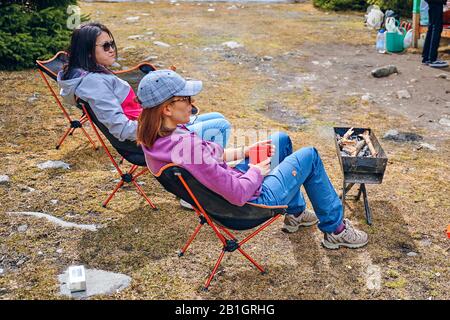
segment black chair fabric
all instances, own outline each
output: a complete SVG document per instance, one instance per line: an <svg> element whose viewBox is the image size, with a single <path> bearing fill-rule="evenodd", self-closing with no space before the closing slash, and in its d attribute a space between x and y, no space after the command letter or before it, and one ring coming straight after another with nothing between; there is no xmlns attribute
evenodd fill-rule
<svg viewBox="0 0 450 320"><path fill-rule="evenodd" d="M62 70L64 65L68 62L68 57L66 53L64 52L59 52L54 58L48 61L38 61L40 62L36 64L40 70L44 72L55 81L57 80L57 74Z"/></svg>
<svg viewBox="0 0 450 320"><path fill-rule="evenodd" d="M100 122L93 111L88 103L80 99L78 101L79 104L83 104L89 116L96 126L103 134L122 157L129 162L136 165L141 166L146 166L145 156L141 147L137 145L135 141L128 140L120 141L110 133L106 126Z"/></svg>
<svg viewBox="0 0 450 320"><path fill-rule="evenodd" d="M156 178L166 190L195 206L194 202L175 173L180 173L207 214L217 223L227 228L234 230L247 230L256 227L270 219L276 215L284 213L286 209L263 208L248 204L241 207L233 205L216 193L210 190L197 181L187 170L178 166L172 166L163 170L160 176Z"/></svg>

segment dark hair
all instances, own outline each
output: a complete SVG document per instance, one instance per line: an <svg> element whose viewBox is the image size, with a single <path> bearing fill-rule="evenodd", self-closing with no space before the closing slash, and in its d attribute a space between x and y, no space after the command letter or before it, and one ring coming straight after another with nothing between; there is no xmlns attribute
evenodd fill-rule
<svg viewBox="0 0 450 320"><path fill-rule="evenodd" d="M90 22L81 25L73 31L71 39L70 49L68 50L69 58L68 64L64 65L63 80L67 79L72 71L75 69L82 69L90 72L105 73L112 73L107 68L98 64L95 57L96 43L97 38L102 32L106 32L114 41L114 37L107 27L102 24L94 22ZM115 47L116 58L117 56L117 47Z"/></svg>

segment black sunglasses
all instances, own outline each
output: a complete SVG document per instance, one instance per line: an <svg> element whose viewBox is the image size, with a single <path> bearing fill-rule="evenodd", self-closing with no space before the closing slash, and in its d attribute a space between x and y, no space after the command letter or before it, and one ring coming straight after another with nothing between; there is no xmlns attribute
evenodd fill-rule
<svg viewBox="0 0 450 320"><path fill-rule="evenodd" d="M112 48L114 51L116 47L115 44L114 40L111 40L99 45L95 45L98 46L104 47L103 48L105 52L106 52L110 50Z"/></svg>

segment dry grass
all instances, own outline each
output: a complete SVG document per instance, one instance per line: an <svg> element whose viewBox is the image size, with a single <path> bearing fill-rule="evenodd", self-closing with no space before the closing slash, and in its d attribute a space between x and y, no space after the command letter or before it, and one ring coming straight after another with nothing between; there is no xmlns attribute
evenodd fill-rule
<svg viewBox="0 0 450 320"><path fill-rule="evenodd" d="M132 285L118 294L98 299L368 299L404 299L449 298L450 278L448 259L449 244L443 231L450 220L449 177L450 143L447 136L439 142L439 152L414 151L411 144L382 143L390 158L383 185L368 187L375 225L369 228L364 221L362 203L350 203L345 213L370 235L370 244L363 250L327 251L320 247L320 233L315 227L290 236L280 232L281 220L266 230L249 245L248 251L271 272L263 277L237 254L226 256L208 294L199 291L219 252L219 244L211 231L205 228L182 259L175 254L185 241L196 223L193 213L180 209L175 198L166 192L149 176L143 178L145 189L160 209L156 214L133 189L118 192L107 210L99 205L114 185L112 168L103 151L93 151L79 132L68 139L60 150L52 149L66 125L38 74L31 70L20 72L1 72L0 121L0 174L9 174L11 182L0 188L1 213L0 218L0 265L6 267L6 274L0 277L0 299L60 298L57 277L70 264L80 263L89 267L124 273L132 277ZM341 177L329 127L344 123L372 127L378 135L393 127L409 129L413 126L405 117L387 113L379 106L361 103L358 99L340 96L326 109L329 95L308 87L286 89L291 76L304 73L312 57L308 50L317 46L333 48L344 44L351 50L373 43L373 36L361 27L361 16L352 14L327 14L316 10L308 4L245 5L237 10L227 10L230 4L215 4L216 12L207 12L207 4L183 3L177 6L164 3L148 4L127 4L81 3L82 11L109 26L121 48L133 45L137 48L121 52L123 65L131 66L150 54L159 56L158 63L166 67L174 63L182 74L205 80L205 91L197 98L203 112L220 111L238 128L271 128L275 130L290 130L288 124L270 119L263 111L267 102L275 101L309 120L309 124L290 133L296 148L312 144L319 149L333 184L339 188ZM102 224L103 228L94 233L63 229L41 220L8 215L7 211L33 211L46 212L71 222ZM366 287L366 271L370 264L381 268L381 289L371 290ZM40 171L35 165L46 160L62 160L71 164L71 170ZM239 52L215 50L224 41L235 41L245 44L245 48ZM132 40L126 37L153 31L155 39ZM153 40L165 41L173 46L169 49L154 46ZM136 15L141 17L138 23L126 24L124 18ZM273 62L261 66L261 58L267 55L274 57ZM39 94L39 100L31 104L27 100L34 92ZM17 227L23 224L29 225L25 233L18 232ZM31 194L22 190L24 185L35 189ZM419 253L415 258L406 255L410 250ZM51 199L58 199L57 206L50 203ZM255 67L268 68L258 73Z"/></svg>

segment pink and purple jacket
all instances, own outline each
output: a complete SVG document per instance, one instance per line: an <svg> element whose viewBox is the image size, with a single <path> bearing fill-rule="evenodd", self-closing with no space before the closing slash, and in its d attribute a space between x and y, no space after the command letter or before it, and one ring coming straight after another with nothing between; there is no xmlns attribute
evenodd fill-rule
<svg viewBox="0 0 450 320"><path fill-rule="evenodd" d="M259 170L255 168L251 168L245 173L230 167L223 160L223 148L219 145L215 143L203 140L193 132L190 132L185 126L179 126L173 133L168 136L158 138L151 148L142 146L148 167L153 174L158 174L163 167L169 164L173 163L182 167L190 173L202 184L207 188L223 197L231 203L238 206L242 206L247 202L255 199L260 195L263 178Z"/></svg>

